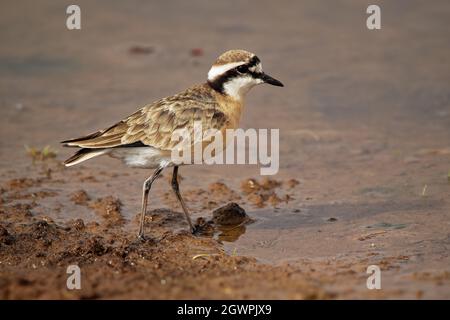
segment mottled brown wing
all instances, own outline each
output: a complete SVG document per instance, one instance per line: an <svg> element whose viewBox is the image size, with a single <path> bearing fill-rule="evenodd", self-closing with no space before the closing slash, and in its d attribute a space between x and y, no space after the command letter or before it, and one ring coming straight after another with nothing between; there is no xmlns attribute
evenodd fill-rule
<svg viewBox="0 0 450 320"><path fill-rule="evenodd" d="M163 150L170 150L180 142L171 140L172 134L175 130L183 128L187 129L192 136L195 121L201 121L204 130L211 128L222 130L227 124L227 118L225 114L217 109L217 103L213 98L203 95L196 95L195 92L189 91L170 97L166 98L144 107L120 122L108 128L78 139L63 141L66 146L73 146L85 148L110 148L133 144L138 142Z"/></svg>

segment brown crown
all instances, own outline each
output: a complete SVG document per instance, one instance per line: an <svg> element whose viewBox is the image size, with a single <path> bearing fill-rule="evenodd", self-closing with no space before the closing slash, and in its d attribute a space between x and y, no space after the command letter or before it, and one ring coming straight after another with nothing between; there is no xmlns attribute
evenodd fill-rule
<svg viewBox="0 0 450 320"><path fill-rule="evenodd" d="M229 50L218 57L218 58L214 63L214 65L223 65L229 63L238 62L245 61L243 62L248 62L254 55L254 54L244 50Z"/></svg>

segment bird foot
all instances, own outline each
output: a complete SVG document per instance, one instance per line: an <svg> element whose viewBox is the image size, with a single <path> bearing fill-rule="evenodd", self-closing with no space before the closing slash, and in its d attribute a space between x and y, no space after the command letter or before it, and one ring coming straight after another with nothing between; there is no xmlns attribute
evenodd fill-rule
<svg viewBox="0 0 450 320"><path fill-rule="evenodd" d="M201 232L201 227L197 225L195 227L194 225L191 229L191 231L192 235L197 236L199 236Z"/></svg>
<svg viewBox="0 0 450 320"><path fill-rule="evenodd" d="M146 236L142 233L140 233L137 235L137 239L142 242L145 242L150 239L150 238Z"/></svg>

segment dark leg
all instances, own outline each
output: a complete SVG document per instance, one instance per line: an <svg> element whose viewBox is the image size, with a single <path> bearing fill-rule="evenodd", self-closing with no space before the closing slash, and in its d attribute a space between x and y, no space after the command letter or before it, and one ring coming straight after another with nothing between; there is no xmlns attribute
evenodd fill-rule
<svg viewBox="0 0 450 320"><path fill-rule="evenodd" d="M145 181L143 185L142 210L141 208L140 224L138 236L139 239L144 239L144 223L147 206L148 199L148 195L151 188L152 184L156 178L160 175L164 168L165 167L158 167L153 174L153 175L146 180Z"/></svg>
<svg viewBox="0 0 450 320"><path fill-rule="evenodd" d="M177 198L181 205L187 221L189 225L191 232L194 233L195 229L190 218L189 212L185 204L184 200L183 200L179 191L179 186L177 178L178 170L178 166L175 166L173 171L172 182L171 184L174 192Z"/></svg>

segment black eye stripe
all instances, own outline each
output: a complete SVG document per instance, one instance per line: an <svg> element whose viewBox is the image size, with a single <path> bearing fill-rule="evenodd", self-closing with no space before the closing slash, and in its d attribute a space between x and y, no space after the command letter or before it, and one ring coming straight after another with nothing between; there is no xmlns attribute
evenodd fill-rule
<svg viewBox="0 0 450 320"><path fill-rule="evenodd" d="M241 75L236 69L237 68L233 68L216 78L212 81L208 80L208 84L215 90L223 94L224 92L224 84L233 78L238 77Z"/></svg>
<svg viewBox="0 0 450 320"><path fill-rule="evenodd" d="M247 64L246 64L249 68L252 67L256 66L259 62L260 64L260 60L257 56L253 56Z"/></svg>
<svg viewBox="0 0 450 320"><path fill-rule="evenodd" d="M229 70L212 81L208 80L208 84L215 90L223 94L224 92L224 84L230 80L231 79L237 77L242 76L242 74L236 70L240 67L246 65L247 69L255 66L261 62L257 56L253 56L248 63ZM248 70L244 74L250 75L254 78L259 78L261 77L261 73L256 72Z"/></svg>
<svg viewBox="0 0 450 320"><path fill-rule="evenodd" d="M249 73L253 78L257 79L261 77L262 73L256 72L254 72L250 71Z"/></svg>
<svg viewBox="0 0 450 320"><path fill-rule="evenodd" d="M235 68L240 72L242 73L246 72L250 72L251 71L247 70L253 67L254 67L260 63L260 61L258 57L257 56L253 56L248 63L241 65ZM240 68L242 69L246 68L246 70L240 70Z"/></svg>
<svg viewBox="0 0 450 320"><path fill-rule="evenodd" d="M236 67L236 70L240 73L247 73L249 70L247 65L245 64L243 65L239 65L241 66Z"/></svg>

